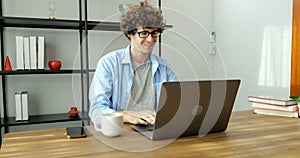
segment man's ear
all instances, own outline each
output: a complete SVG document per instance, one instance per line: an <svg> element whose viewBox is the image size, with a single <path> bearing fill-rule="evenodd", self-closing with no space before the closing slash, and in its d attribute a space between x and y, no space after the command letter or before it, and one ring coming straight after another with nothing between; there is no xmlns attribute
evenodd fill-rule
<svg viewBox="0 0 300 158"><path fill-rule="evenodd" d="M132 34L125 34L126 37L130 40L131 40Z"/></svg>

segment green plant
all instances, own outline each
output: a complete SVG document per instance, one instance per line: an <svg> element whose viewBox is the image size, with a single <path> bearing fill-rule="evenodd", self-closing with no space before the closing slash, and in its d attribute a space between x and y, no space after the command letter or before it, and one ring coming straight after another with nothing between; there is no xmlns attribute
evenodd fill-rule
<svg viewBox="0 0 300 158"><path fill-rule="evenodd" d="M298 105L299 103L300 105L300 96L290 96L291 99L295 99Z"/></svg>

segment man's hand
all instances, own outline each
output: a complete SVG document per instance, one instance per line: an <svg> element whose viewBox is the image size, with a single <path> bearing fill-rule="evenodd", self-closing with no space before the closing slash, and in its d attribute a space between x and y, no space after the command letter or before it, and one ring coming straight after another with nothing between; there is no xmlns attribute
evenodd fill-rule
<svg viewBox="0 0 300 158"><path fill-rule="evenodd" d="M142 124L146 125L150 123L150 124L154 124L156 115L156 113L152 111L148 110L144 110L142 111L118 111L116 112L121 112L123 115L123 121L128 123L135 124Z"/></svg>

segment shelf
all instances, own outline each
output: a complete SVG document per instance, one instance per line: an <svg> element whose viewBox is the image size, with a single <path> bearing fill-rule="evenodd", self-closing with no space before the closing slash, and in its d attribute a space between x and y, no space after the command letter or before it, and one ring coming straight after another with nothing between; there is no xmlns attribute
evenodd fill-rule
<svg viewBox="0 0 300 158"><path fill-rule="evenodd" d="M80 72L84 73L86 71L84 70L74 70L64 69L62 70L21 70L5 71L0 71L0 75L18 75L35 74L65 74L78 73L82 73Z"/></svg>
<svg viewBox="0 0 300 158"><path fill-rule="evenodd" d="M7 27L34 28L39 28L60 29L75 29L77 30L81 28L84 29L84 21L80 22L79 20L68 20L58 19L54 20L46 19L35 18L17 17L7 17L3 16L5 17L0 17L0 21L3 27ZM95 30L112 31L120 31L120 26L119 22L110 22L92 21L88 21L87 23L88 27L86 27L90 30L95 29Z"/></svg>
<svg viewBox="0 0 300 158"><path fill-rule="evenodd" d="M30 28L42 28L61 29L74 29L78 30L82 25L80 25L80 21L78 20L63 20L59 19L55 20L45 19L34 18L18 17L0 17L0 21L2 26L5 27L11 27Z"/></svg>
<svg viewBox="0 0 300 158"><path fill-rule="evenodd" d="M89 69L88 73L89 72L95 72L97 70L95 69Z"/></svg>
<svg viewBox="0 0 300 158"><path fill-rule="evenodd" d="M110 31L120 31L120 23L118 22L109 22L93 21L89 21L87 22L88 30L95 30ZM166 26L165 30L166 29L172 28L172 25L166 25Z"/></svg>
<svg viewBox="0 0 300 158"><path fill-rule="evenodd" d="M93 21L87 21L88 30L96 30L111 31L120 31L120 23L118 22L109 22Z"/></svg>
<svg viewBox="0 0 300 158"><path fill-rule="evenodd" d="M80 117L74 118L70 118L68 113L60 113L62 114L57 114L39 115L35 115L29 116L29 120L27 121L17 122L15 121L15 117L8 117L8 119L6 123L2 117L1 121L1 126L14 126L23 125L34 124L51 123L59 122L74 121L80 121L81 119Z"/></svg>
<svg viewBox="0 0 300 158"><path fill-rule="evenodd" d="M17 17L7 17L3 16L5 17L0 17L0 22L3 27L10 27L31 28L38 28L59 29L73 29L77 30L81 28L84 29L84 21L80 22L79 20L70 20L58 19L54 20L46 19L35 18ZM114 31L120 31L120 23L118 22L95 21L87 21L87 29L90 30ZM172 25L166 25L166 29L172 28Z"/></svg>

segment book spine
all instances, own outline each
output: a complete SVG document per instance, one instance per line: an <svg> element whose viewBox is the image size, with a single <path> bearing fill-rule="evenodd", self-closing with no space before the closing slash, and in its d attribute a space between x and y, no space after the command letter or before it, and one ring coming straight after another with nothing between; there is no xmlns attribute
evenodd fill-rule
<svg viewBox="0 0 300 158"><path fill-rule="evenodd" d="M268 104L256 103L252 103L252 107L255 108L257 108L271 110L285 111L290 112L298 112L299 110L298 111L298 107L297 105L289 106L284 106L272 105Z"/></svg>
<svg viewBox="0 0 300 158"><path fill-rule="evenodd" d="M29 119L28 108L28 92L22 92L21 94L22 100L21 98L22 108L22 120L25 121L23 120L27 120Z"/></svg>
<svg viewBox="0 0 300 158"><path fill-rule="evenodd" d="M30 48L29 43L29 39L28 37L24 37L24 61L25 69L28 70L30 69L30 50L29 46Z"/></svg>
<svg viewBox="0 0 300 158"><path fill-rule="evenodd" d="M16 69L19 70L24 70L24 56L23 41L23 36L16 36Z"/></svg>
<svg viewBox="0 0 300 158"><path fill-rule="evenodd" d="M45 43L44 36L38 36L38 69L44 69L44 54L45 50L44 52L45 47Z"/></svg>
<svg viewBox="0 0 300 158"><path fill-rule="evenodd" d="M37 43L36 36L31 36L29 37L30 43L30 68L33 69L37 69Z"/></svg>
<svg viewBox="0 0 300 158"><path fill-rule="evenodd" d="M22 103L21 98L22 100L21 95L21 93L15 93L15 106L16 110L15 108L16 112L16 116L15 114L16 121L22 121Z"/></svg>
<svg viewBox="0 0 300 158"><path fill-rule="evenodd" d="M252 97L248 97L248 100L249 102L262 103L277 105L287 106L288 105L296 105L296 101L286 101L288 102L284 101L274 100L269 99L265 99Z"/></svg>
<svg viewBox="0 0 300 158"><path fill-rule="evenodd" d="M286 112L282 111L270 110L261 109L255 108L253 112L257 114L270 115L275 116L290 117L295 118L299 118L299 113L297 112Z"/></svg>

